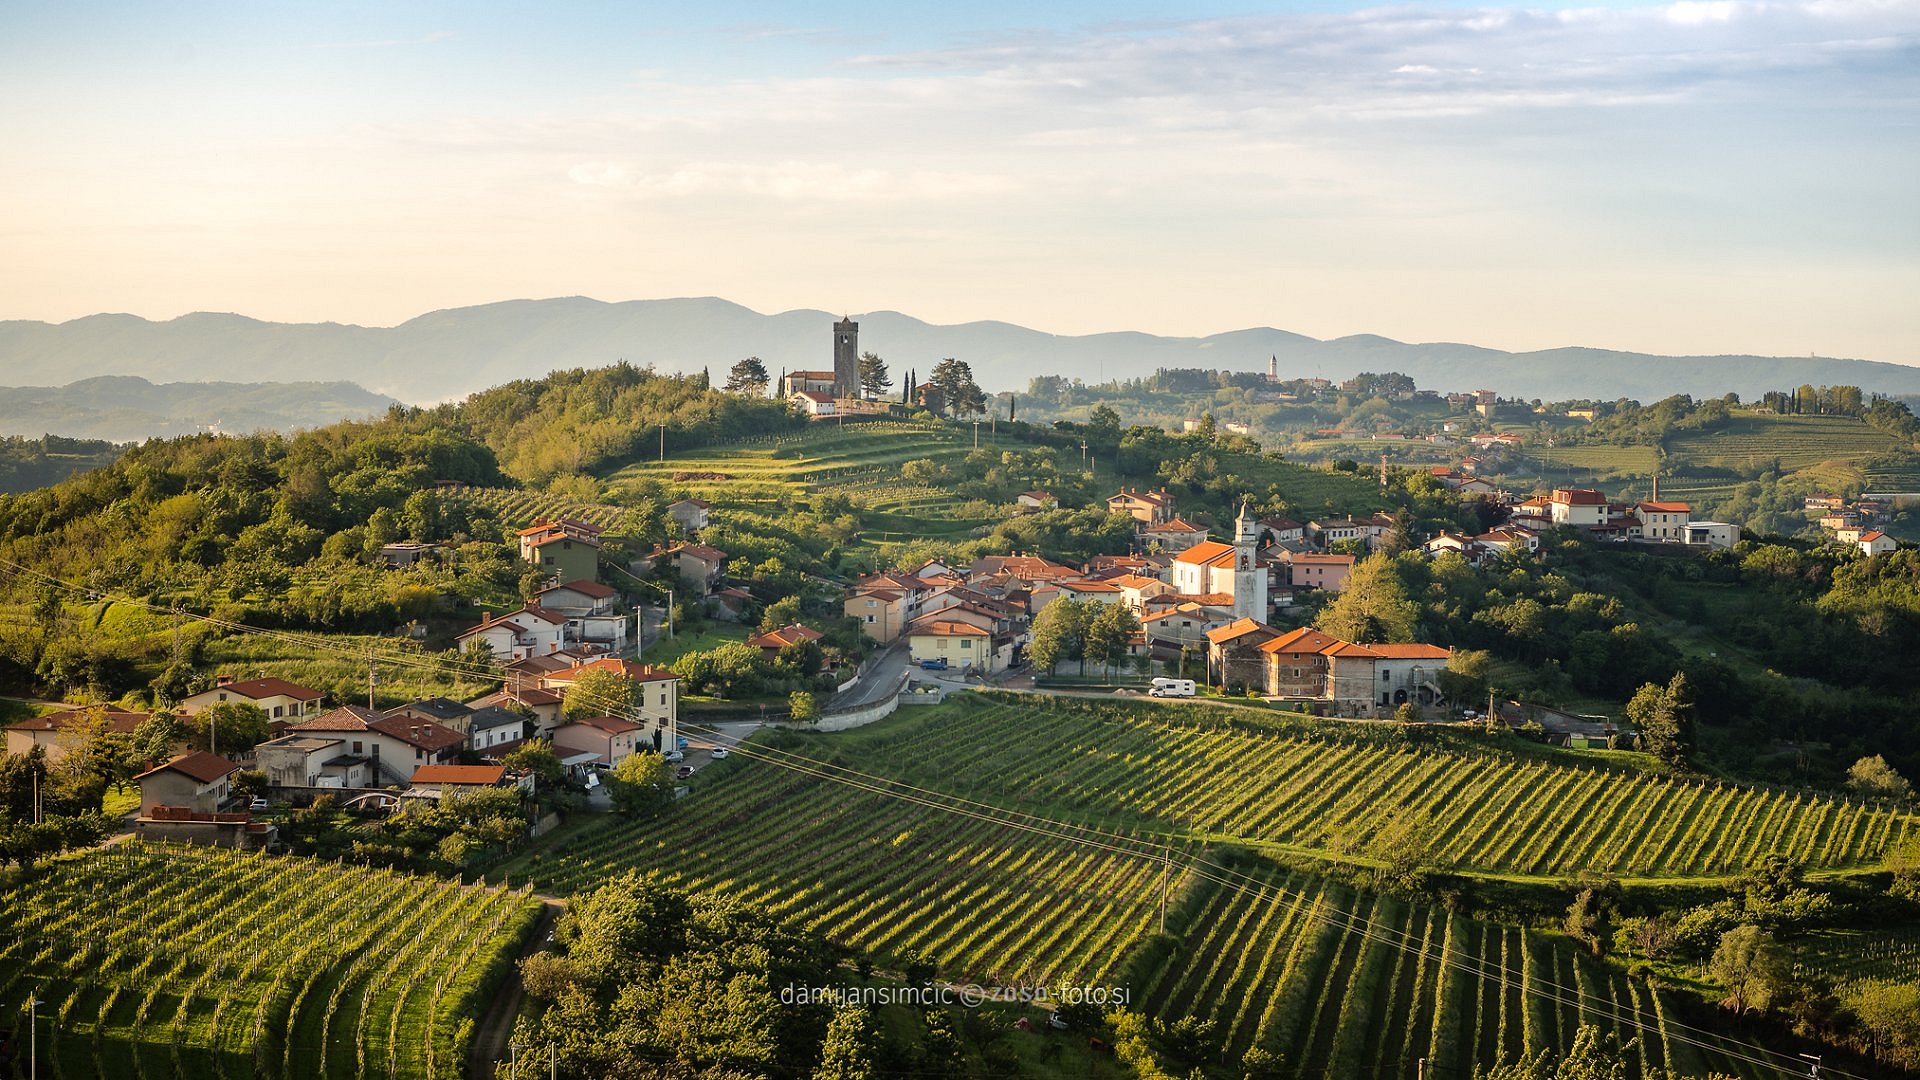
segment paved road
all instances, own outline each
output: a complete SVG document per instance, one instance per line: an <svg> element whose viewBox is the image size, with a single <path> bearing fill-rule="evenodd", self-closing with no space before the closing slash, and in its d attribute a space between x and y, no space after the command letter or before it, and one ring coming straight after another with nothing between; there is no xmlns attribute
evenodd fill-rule
<svg viewBox="0 0 1920 1080"><path fill-rule="evenodd" d="M892 695L902 675L909 668L909 650L905 641L896 641L872 660L856 685L838 694L827 703L827 707L835 709L854 708L872 704Z"/></svg>

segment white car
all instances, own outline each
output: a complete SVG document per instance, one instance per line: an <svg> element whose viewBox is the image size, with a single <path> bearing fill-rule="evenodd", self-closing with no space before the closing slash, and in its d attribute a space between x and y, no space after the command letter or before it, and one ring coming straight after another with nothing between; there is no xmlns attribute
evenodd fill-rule
<svg viewBox="0 0 1920 1080"><path fill-rule="evenodd" d="M683 761L685 756L681 750L676 749L666 752L663 756L664 760L669 763L678 763Z"/></svg>
<svg viewBox="0 0 1920 1080"><path fill-rule="evenodd" d="M711 752L711 757L716 760L725 759L730 756L730 750L722 746L715 746Z"/></svg>

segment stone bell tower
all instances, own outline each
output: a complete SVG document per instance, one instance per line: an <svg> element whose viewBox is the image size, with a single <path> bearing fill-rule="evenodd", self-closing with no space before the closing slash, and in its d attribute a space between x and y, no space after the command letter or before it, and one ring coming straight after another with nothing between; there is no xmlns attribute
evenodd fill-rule
<svg viewBox="0 0 1920 1080"><path fill-rule="evenodd" d="M834 394L836 398L854 398L859 396L860 386L858 365L859 355L857 342L858 324L847 316L834 324Z"/></svg>

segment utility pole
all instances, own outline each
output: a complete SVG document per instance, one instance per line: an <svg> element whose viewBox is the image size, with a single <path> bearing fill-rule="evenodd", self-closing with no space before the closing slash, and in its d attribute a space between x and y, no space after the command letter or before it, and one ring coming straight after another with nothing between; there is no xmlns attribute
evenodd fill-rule
<svg viewBox="0 0 1920 1080"><path fill-rule="evenodd" d="M369 669L368 676L368 707L370 711L375 708L375 689L377 685L377 663L373 654L369 651L368 658Z"/></svg>
<svg viewBox="0 0 1920 1080"><path fill-rule="evenodd" d="M665 425L663 422L660 426L659 462L664 463L664 445Z"/></svg>
<svg viewBox="0 0 1920 1080"><path fill-rule="evenodd" d="M979 448L978 433L978 422L977 419L973 421L973 448L977 450Z"/></svg>
<svg viewBox="0 0 1920 1080"><path fill-rule="evenodd" d="M1422 1057L1416 1061L1417 1069L1417 1075L1416 1080L1426 1080L1426 1074L1428 1058Z"/></svg>
<svg viewBox="0 0 1920 1080"><path fill-rule="evenodd" d="M173 664L177 667L180 662L180 632L181 608L176 604L172 609L172 642Z"/></svg>
<svg viewBox="0 0 1920 1080"><path fill-rule="evenodd" d="M1170 889L1170 848L1163 843L1163 866L1162 885L1159 914L1159 932L1164 935L1165 931L1169 887Z"/></svg>
<svg viewBox="0 0 1920 1080"><path fill-rule="evenodd" d="M37 1080L37 990L30 992L28 1006L30 1035L29 1080Z"/></svg>
<svg viewBox="0 0 1920 1080"><path fill-rule="evenodd" d="M558 1080L557 1049L557 1044L550 1043L550 1080Z"/></svg>

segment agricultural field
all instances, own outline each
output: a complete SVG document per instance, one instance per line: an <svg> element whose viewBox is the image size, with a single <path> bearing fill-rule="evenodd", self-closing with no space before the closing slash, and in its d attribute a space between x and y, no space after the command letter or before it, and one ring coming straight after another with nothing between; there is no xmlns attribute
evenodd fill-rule
<svg viewBox="0 0 1920 1080"><path fill-rule="evenodd" d="M1396 818L1426 823L1436 863L1470 873L1547 879L1591 868L1630 878L1716 878L1735 873L1762 855L1778 851L1816 871L1871 867L1915 825L1912 815L1884 807L1804 792L1690 780L1499 752L1458 736L1419 746L1397 744L1366 727L1301 724L1272 732L1226 722L1234 713L1187 705L1115 704L969 696L803 750L862 763L860 767L924 787L961 794L991 790L999 804L1073 821L1212 843L1250 844L1288 853L1360 861L1377 831Z"/></svg>
<svg viewBox="0 0 1920 1080"><path fill-rule="evenodd" d="M1230 1061L1256 1046L1281 1055L1302 1075L1415 1077L1421 1056L1449 1076L1520 1055L1567 1048L1582 1022L1637 1040L1636 1068L1767 1076L1736 1049L1674 1019L1687 1004L1585 956L1562 936L1489 923L1354 889L1264 858L1314 826L1406 815L1437 820L1436 847L1508 878L1558 881L1593 853L1621 866L1643 857L1668 878L1721 873L1730 857L1706 853L1722 842L1732 851L1793 850L1817 865L1870 862L1868 834L1907 826L1884 811L1814 810L1811 802L1757 790L1673 787L1657 777L1559 765L1461 746L1405 749L1304 724L1172 723L1173 709L987 700L971 695L826 741L789 734L760 740L760 752L707 767L665 831L650 821L589 826L507 868L509 879L565 895L632 868L762 905L894 966L925 955L947 979L993 986L1069 982L1129 986L1136 1007L1156 1016L1212 1018ZM888 780L889 793L825 779L835 760ZM1091 842L1022 821L1022 812L1090 831ZM1317 843L1300 845L1323 859L1347 857ZM1165 937L1158 934L1161 897L1169 903Z"/></svg>
<svg viewBox="0 0 1920 1080"><path fill-rule="evenodd" d="M1230 1060L1257 1046L1280 1055L1305 1075L1418 1078L1421 1057L1441 1076L1466 1075L1493 1062L1568 1050L1580 1024L1594 1025L1635 1048L1628 1054L1636 1073L1669 1068L1686 1074L1773 1075L1723 1051L1716 1039L1671 1019L1672 998L1643 982L1587 958L1562 937L1465 918L1441 909L1348 889L1305 874L1249 864L1225 880L1209 880L1168 928L1173 940L1143 946L1134 970L1143 1011L1165 1018L1193 1016L1214 1021Z"/></svg>
<svg viewBox="0 0 1920 1080"><path fill-rule="evenodd" d="M479 1014L483 989L531 927L542 905L524 893L293 858L131 841L52 862L0 895L0 1011L19 1017L30 993L40 998L40 1075L60 1077L459 1077L466 1020ZM19 1055L13 1073L25 1076L25 1055Z"/></svg>
<svg viewBox="0 0 1920 1080"><path fill-rule="evenodd" d="M1803 970L1818 973L1833 980L1838 987L1864 981L1920 982L1920 927L1902 929L1834 929L1815 931L1799 943L1795 951L1795 964Z"/></svg>
<svg viewBox="0 0 1920 1080"><path fill-rule="evenodd" d="M924 951L948 978L1015 986L1053 978L1092 983L1105 975L1133 941L1153 928L1162 876L1160 860L1010 830L1004 822L943 814L796 772L736 760L707 769L697 794L680 805L670 831L652 822L614 823L573 834L558 848L508 868L511 881L527 875L541 892L572 893L630 869L655 872L682 888L717 891L779 912L845 943L899 960Z"/></svg>
<svg viewBox="0 0 1920 1080"><path fill-rule="evenodd" d="M647 477L700 497L753 502L782 501L808 490L830 488L882 513L920 514L950 509L958 503L951 493L910 483L900 476L901 464L921 457L954 466L974 447L972 429L946 424L884 420L848 424L815 424L802 431L755 437L728 444L678 452L663 461L640 459L608 477L609 484ZM980 446L1027 450L1035 445L1008 432L994 433L982 427Z"/></svg>
<svg viewBox="0 0 1920 1080"><path fill-rule="evenodd" d="M605 503L589 503L531 490L463 486L450 492L451 497L466 499L492 510L502 524L515 529L527 527L537 519L554 519L564 516L595 524L615 535L624 532L630 511L626 508Z"/></svg>

